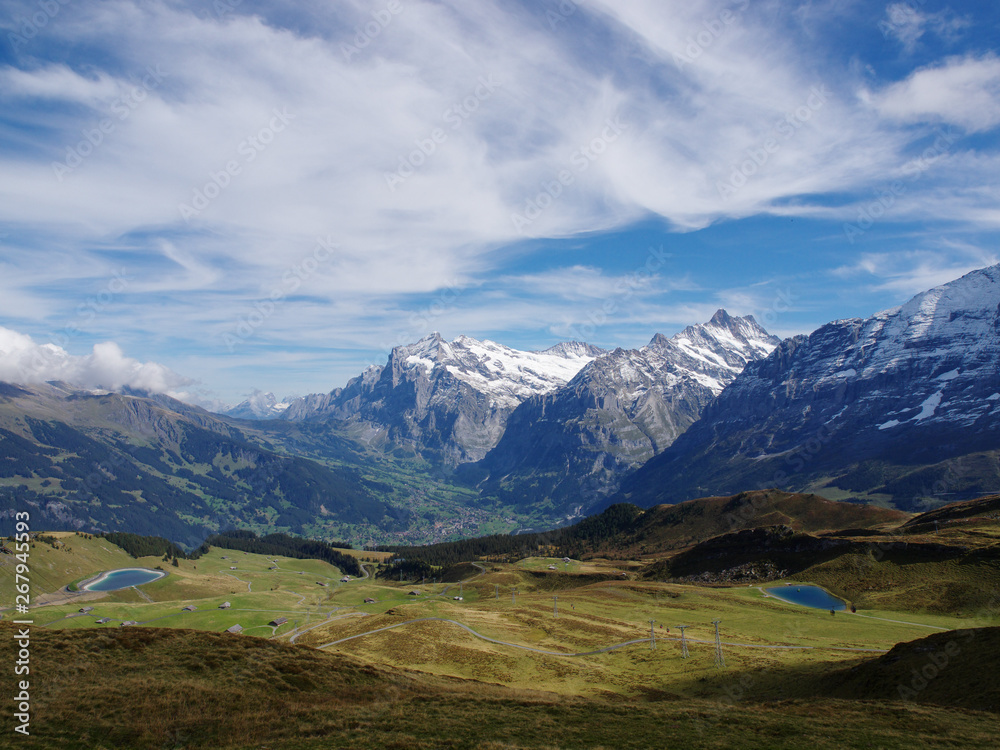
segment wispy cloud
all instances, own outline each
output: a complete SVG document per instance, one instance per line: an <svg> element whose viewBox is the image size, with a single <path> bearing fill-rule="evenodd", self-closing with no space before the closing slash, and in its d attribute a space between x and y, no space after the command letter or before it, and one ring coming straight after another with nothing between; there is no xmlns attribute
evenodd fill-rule
<svg viewBox="0 0 1000 750"><path fill-rule="evenodd" d="M998 59L977 49L907 62L895 79L866 73L853 57L863 54L824 33L836 22L865 23L894 56L900 49L876 32L881 16L852 3L812 2L788 11L785 3L738 0L626 0L539 4L509 0L404 0L391 11L381 2L201 4L169 0L68 3L0 66L0 214L5 321L40 340L63 325L112 268L128 267L131 283L76 347L111 338L136 357L165 361L201 380L248 378L286 346L305 368L326 357L354 357L431 325L467 334L562 335L618 291L625 275L620 265L588 258L545 272L538 260L550 238L588 238L655 217L664 232L685 233L751 217L850 220L920 154L935 127L953 125L960 133L894 204L891 220L941 220L997 227ZM599 333L638 340L685 313L696 323L716 305L671 296L704 284L704 277L672 268L642 282ZM964 22L922 11L901 21L892 38L912 49ZM25 0L8 3L11 33L38 8ZM254 314L262 316L237 351L224 338ZM321 238L335 248L315 269L299 275Z"/></svg>
<svg viewBox="0 0 1000 750"><path fill-rule="evenodd" d="M993 55L981 57L952 58L943 63L917 70L903 81L893 84L874 94L863 93L883 116L908 123L934 121L957 125L973 132L988 130L1000 124L1000 59Z"/></svg>
<svg viewBox="0 0 1000 750"><path fill-rule="evenodd" d="M908 296L951 281L971 271L1000 262L997 252L984 249L971 244L953 241L942 241L936 250L920 250L884 253L865 253L853 264L835 269L832 274L836 277L869 283L873 289Z"/></svg>

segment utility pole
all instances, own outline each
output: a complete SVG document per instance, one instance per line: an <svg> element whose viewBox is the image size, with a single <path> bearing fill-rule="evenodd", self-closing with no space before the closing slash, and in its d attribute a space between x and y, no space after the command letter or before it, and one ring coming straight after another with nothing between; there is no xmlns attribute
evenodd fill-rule
<svg viewBox="0 0 1000 750"><path fill-rule="evenodd" d="M557 606L558 600L558 596L553 596L554 602L554 618L558 617L558 611Z"/></svg>
<svg viewBox="0 0 1000 750"><path fill-rule="evenodd" d="M719 631L719 626L720 620L714 620L713 623L715 627L715 666L719 668L723 668L726 666L721 646Z"/></svg>
<svg viewBox="0 0 1000 750"><path fill-rule="evenodd" d="M513 588L512 591L512 605L516 605L516 595L519 591L515 588Z"/></svg>
<svg viewBox="0 0 1000 750"><path fill-rule="evenodd" d="M651 644L651 649L656 650L655 631L654 627L655 623L655 620L651 619L649 621L651 629L651 636L650 640Z"/></svg>
<svg viewBox="0 0 1000 750"><path fill-rule="evenodd" d="M463 583L464 582L460 581L460 597L462 597L464 596L463 591Z"/></svg>
<svg viewBox="0 0 1000 750"><path fill-rule="evenodd" d="M681 646L682 658L687 659L689 655L687 643L685 636L685 629L691 626L677 626L681 632Z"/></svg>
<svg viewBox="0 0 1000 750"><path fill-rule="evenodd" d="M498 601L499 599L499 585L495 583L495 597Z"/></svg>

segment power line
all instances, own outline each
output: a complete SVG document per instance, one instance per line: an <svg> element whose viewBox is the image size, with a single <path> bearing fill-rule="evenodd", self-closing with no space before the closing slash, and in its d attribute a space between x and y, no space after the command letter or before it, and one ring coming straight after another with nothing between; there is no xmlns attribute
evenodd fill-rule
<svg viewBox="0 0 1000 750"><path fill-rule="evenodd" d="M681 632L681 646L682 658L687 659L689 656L688 647L684 632L686 628L691 626L677 626Z"/></svg>
<svg viewBox="0 0 1000 750"><path fill-rule="evenodd" d="M655 623L655 620L651 619L649 620L651 631L650 629L651 635L650 641L651 645L651 649L656 650L655 631L654 627Z"/></svg>
<svg viewBox="0 0 1000 750"><path fill-rule="evenodd" d="M726 667L720 639L719 628L720 619L712 621L715 628L715 666L718 668L722 668Z"/></svg>

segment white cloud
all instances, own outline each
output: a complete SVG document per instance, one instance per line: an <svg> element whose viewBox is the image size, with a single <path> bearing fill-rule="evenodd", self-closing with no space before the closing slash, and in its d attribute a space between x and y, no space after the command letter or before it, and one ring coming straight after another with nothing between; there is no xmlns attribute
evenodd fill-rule
<svg viewBox="0 0 1000 750"><path fill-rule="evenodd" d="M904 122L940 122L957 125L973 132L989 130L1000 124L1000 58L991 56L952 58L941 64L919 69L903 80L873 94L864 91L862 96L870 101L881 115Z"/></svg>
<svg viewBox="0 0 1000 750"><path fill-rule="evenodd" d="M160 364L152 362L140 362L125 356L118 345L112 342L104 342L95 345L91 354L84 356L74 356L54 344L37 345L28 335L0 326L0 381L24 384L34 384L56 380L63 381L80 388L116 390L127 387L158 393L174 394L181 388L191 385L193 381L174 372Z"/></svg>
<svg viewBox="0 0 1000 750"><path fill-rule="evenodd" d="M421 311L453 289L459 294L427 323L459 333L569 328L616 288L621 276L584 265L543 274L525 273L515 260L525 238L564 237L611 229L652 216L679 230L762 213L853 219L856 209L843 195L865 198L905 165L932 123L947 122L978 130L997 122L993 58L958 58L917 71L900 84L871 87L867 103L856 98L860 74L817 51L822 31L846 4L814 1L788 12L779 3L711 0L591 0L556 25L514 3L411 0L356 52L345 54L379 5L356 0L335 3L261 4L214 16L205 4L153 0L66 4L15 66L0 70L0 104L16 123L17 148L0 151L0 224L16 238L5 245L0 307L11 325L34 333L75 318L74 309L111 267L128 266L129 287L87 331L134 350L150 340L197 358L197 377L206 381L275 357L285 346L352 350L426 330ZM934 217L998 225L995 159L955 145L893 206L891 218ZM665 270L603 329L609 337L630 324L656 326L671 277ZM244 347L232 354L221 339L275 293L281 297ZM307 274L295 272L313 255L318 238L328 238L339 247ZM547 203L520 231L511 219ZM706 318L707 307L689 310L683 324ZM515 289L483 296L497 278ZM104 120L110 124L97 146L88 139ZM60 47L56 62L44 62L46 46ZM195 214L185 221L178 206L196 204ZM52 166L60 161L70 170L59 179Z"/></svg>
<svg viewBox="0 0 1000 750"><path fill-rule="evenodd" d="M901 300L926 290L952 281L974 270L996 264L1000 259L995 252L988 251L974 245L952 241L942 241L937 249L864 254L855 263L837 268L831 273L837 278L854 280L871 279L871 289L892 293Z"/></svg>
<svg viewBox="0 0 1000 750"><path fill-rule="evenodd" d="M930 32L947 41L954 41L960 33L969 26L969 20L955 16L948 9L935 13L922 13L914 2L896 2L887 6L885 17L878 25L886 38L895 38L908 53L912 53L926 33Z"/></svg>

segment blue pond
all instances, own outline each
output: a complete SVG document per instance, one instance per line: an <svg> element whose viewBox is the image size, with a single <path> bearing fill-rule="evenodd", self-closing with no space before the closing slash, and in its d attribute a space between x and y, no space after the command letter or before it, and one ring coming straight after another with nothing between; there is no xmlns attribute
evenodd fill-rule
<svg viewBox="0 0 1000 750"><path fill-rule="evenodd" d="M781 599L798 605L828 610L846 610L847 606L845 602L833 596L818 586L804 585L798 585L774 587L765 589L767 593Z"/></svg>
<svg viewBox="0 0 1000 750"><path fill-rule="evenodd" d="M104 573L93 582L85 585L81 588L90 591L113 591L148 583L166 575L166 572L137 568L123 569Z"/></svg>

